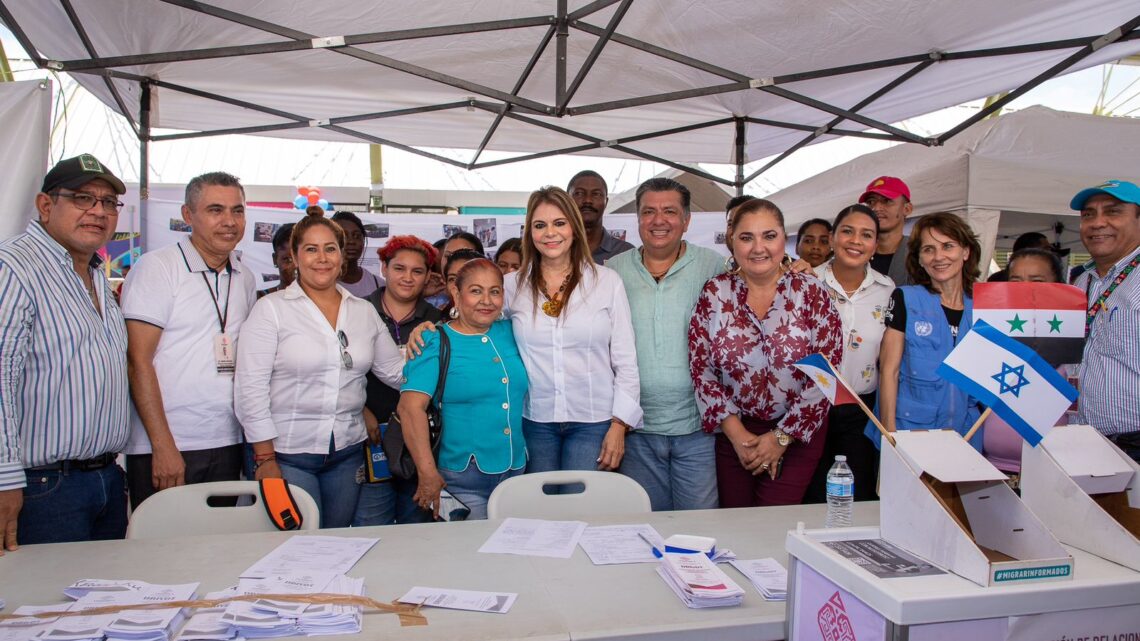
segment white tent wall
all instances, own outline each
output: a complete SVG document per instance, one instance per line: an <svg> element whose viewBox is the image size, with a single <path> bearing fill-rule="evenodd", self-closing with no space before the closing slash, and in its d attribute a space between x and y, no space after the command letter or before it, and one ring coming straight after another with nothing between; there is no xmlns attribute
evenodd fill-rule
<svg viewBox="0 0 1140 641"><path fill-rule="evenodd" d="M487 256L492 257L503 241L520 235L524 216L467 216L420 214L383 214L357 213L366 227L366 247L360 265L372 272L379 273L379 261L376 251L393 236L411 234L432 242L451 234L458 228L481 237ZM300 220L305 214L295 210L259 207L249 207L246 211L246 227L244 236L238 247L244 262L253 269L258 278L258 289L270 286L276 282L277 270L272 263L272 235L280 225ZM181 201L153 199L149 201L149 212L146 231L149 240L148 251L178 242L188 236L181 214ZM694 213L686 238L690 242L711 248L727 257L728 253L723 241L724 217L722 212ZM606 229L617 233L636 246L640 245L636 216L632 214L608 214L605 218Z"/></svg>
<svg viewBox="0 0 1140 641"><path fill-rule="evenodd" d="M901 145L860 157L768 196L785 211L788 229L793 230L804 220L815 217L831 219L845 206L854 202L873 178L882 175L898 176L909 183L916 216L939 211L971 212L984 210L1002 212L996 221L987 214L971 221L981 234L988 233L988 225L997 225L996 247L1009 247L1014 236L1027 231L1042 231L1051 237L1054 223L1065 224L1062 245L1080 250L1077 213L1069 209L1070 198L1082 189L1112 178L1140 181L1140 119L1084 115L1034 107L983 122L941 147L927 148L916 145Z"/></svg>
<svg viewBox="0 0 1140 641"><path fill-rule="evenodd" d="M0 150L4 150L0 162L0 175L4 176L0 199L0 241L9 238L25 230L35 213L34 196L38 193L48 166L51 101L51 81L35 81L0 82L0 124Z"/></svg>

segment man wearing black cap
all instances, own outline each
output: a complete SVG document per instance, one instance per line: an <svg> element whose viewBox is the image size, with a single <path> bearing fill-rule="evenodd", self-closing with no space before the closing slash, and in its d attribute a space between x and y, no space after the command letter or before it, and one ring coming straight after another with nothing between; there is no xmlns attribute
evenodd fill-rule
<svg viewBox="0 0 1140 641"><path fill-rule="evenodd" d="M904 233L906 219L913 211L909 187L900 178L889 176L880 176L869 183L858 202L866 205L873 210L879 220L880 226L875 254L871 262L871 268L891 278L897 286L913 284L906 269L906 259L908 238Z"/></svg>
<svg viewBox="0 0 1140 641"><path fill-rule="evenodd" d="M94 157L86 154L58 162L45 178L35 203L40 220L31 222L25 232L0 244L0 513L0 552L15 550L18 542L37 543L123 538L127 521L124 474L114 460L127 441L129 408L124 319L100 267L102 261L95 253L113 237L126 186Z"/></svg>
<svg viewBox="0 0 1140 641"><path fill-rule="evenodd" d="M603 264L607 259L633 248L632 244L610 233L602 224L602 218L608 202L608 186L600 174L591 170L583 170L572 177L567 186L567 191L578 207L582 217L593 259L598 264Z"/></svg>

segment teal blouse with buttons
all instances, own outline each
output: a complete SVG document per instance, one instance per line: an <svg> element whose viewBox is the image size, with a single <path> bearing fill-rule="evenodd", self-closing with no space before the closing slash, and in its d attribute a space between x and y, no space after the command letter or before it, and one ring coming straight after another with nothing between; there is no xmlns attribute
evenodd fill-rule
<svg viewBox="0 0 1140 641"><path fill-rule="evenodd" d="M450 359L442 406L443 432L437 465L441 469L457 472L464 471L473 461L480 471L489 475L524 468L527 456L521 423L524 398L528 387L527 375L515 342L510 321L495 321L485 334L467 335L445 326L450 342ZM423 353L405 365L402 392L414 391L432 395L435 391L439 369L439 337L437 332L425 332Z"/></svg>

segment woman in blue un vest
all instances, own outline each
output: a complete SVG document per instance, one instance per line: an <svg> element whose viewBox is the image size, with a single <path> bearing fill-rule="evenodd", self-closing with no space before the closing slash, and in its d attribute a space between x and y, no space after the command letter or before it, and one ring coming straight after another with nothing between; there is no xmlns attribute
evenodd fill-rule
<svg viewBox="0 0 1140 641"><path fill-rule="evenodd" d="M928 215L918 220L910 234L906 265L914 285L895 288L886 315L886 328L880 348L880 388L876 412L889 431L915 429L952 429L964 435L980 415L977 401L936 374L937 367L972 326L972 286L979 278L980 243L967 223L954 214L942 212ZM879 431L870 422L864 432L879 445ZM971 440L971 445L981 451L982 435L980 431Z"/></svg>

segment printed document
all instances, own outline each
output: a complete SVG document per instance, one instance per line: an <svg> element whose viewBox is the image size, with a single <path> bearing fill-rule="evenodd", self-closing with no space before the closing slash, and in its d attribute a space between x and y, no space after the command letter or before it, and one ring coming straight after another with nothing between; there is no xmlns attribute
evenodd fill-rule
<svg viewBox="0 0 1140 641"><path fill-rule="evenodd" d="M496 613L507 613L517 598L517 593L503 593L476 591L457 590L416 586L398 600L404 603L451 609Z"/></svg>
<svg viewBox="0 0 1140 641"><path fill-rule="evenodd" d="M586 527L579 541L579 545L595 565L656 562L659 558L653 553L654 548L664 550L664 540L654 528L646 523L637 525L619 525Z"/></svg>
<svg viewBox="0 0 1140 641"><path fill-rule="evenodd" d="M570 558L587 524L580 521L556 521L532 519L507 518L478 551L484 553L494 553L561 558Z"/></svg>
<svg viewBox="0 0 1140 641"><path fill-rule="evenodd" d="M284 542L241 574L239 578L258 578L316 573L346 574L365 553L378 542L379 538L361 538L330 536L309 536L297 535Z"/></svg>

